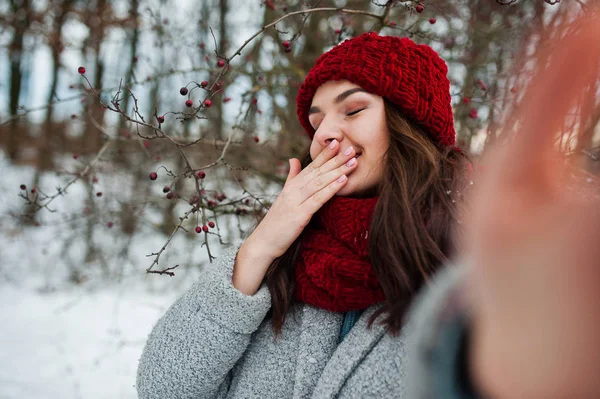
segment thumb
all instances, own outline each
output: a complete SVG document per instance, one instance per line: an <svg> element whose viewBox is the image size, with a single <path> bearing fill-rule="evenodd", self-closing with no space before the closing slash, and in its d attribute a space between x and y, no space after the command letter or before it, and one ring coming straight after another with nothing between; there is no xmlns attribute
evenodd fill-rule
<svg viewBox="0 0 600 399"><path fill-rule="evenodd" d="M300 172L302 170L300 161L299 160L295 158L290 158L289 161L290 168L289 171L285 184L286 184L297 176Z"/></svg>

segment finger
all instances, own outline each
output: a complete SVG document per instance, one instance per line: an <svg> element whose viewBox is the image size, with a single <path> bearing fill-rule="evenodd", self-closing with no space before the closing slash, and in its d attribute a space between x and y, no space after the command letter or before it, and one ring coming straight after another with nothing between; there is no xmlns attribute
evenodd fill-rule
<svg viewBox="0 0 600 399"><path fill-rule="evenodd" d="M312 215L315 213L328 201L343 187L347 184L348 178L344 173L337 179L320 190L318 191L301 204L300 209L304 212L306 212Z"/></svg>
<svg viewBox="0 0 600 399"><path fill-rule="evenodd" d="M344 164L324 174L317 176L301 189L302 203L314 195L319 191L333 183L342 176L346 176L352 172L358 165L357 159L353 157Z"/></svg>
<svg viewBox="0 0 600 399"><path fill-rule="evenodd" d="M290 160L289 158L289 164L290 168L289 171L285 184L287 185L289 181L290 181L296 177L301 171L302 170L300 161L299 160L295 158L291 158Z"/></svg>
<svg viewBox="0 0 600 399"><path fill-rule="evenodd" d="M353 146L348 146L343 152L339 151L336 156L326 161L325 163L318 167L308 168L305 169L305 173L301 173L298 180L299 187L303 189L313 181L328 173L341 167L356 155L356 151Z"/></svg>
<svg viewBox="0 0 600 399"><path fill-rule="evenodd" d="M298 181L301 181L300 185L303 186L306 182L306 177L314 172L320 173L322 172L319 168L332 158L338 153L340 145L338 141L334 139L330 142L328 146L323 149L314 160L301 171L298 176L299 177Z"/></svg>

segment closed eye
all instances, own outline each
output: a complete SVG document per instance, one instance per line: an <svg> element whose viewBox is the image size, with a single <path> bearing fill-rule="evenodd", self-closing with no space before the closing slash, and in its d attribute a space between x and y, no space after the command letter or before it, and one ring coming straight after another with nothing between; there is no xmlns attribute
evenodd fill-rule
<svg viewBox="0 0 600 399"><path fill-rule="evenodd" d="M366 108L361 108L363 109L360 109L347 113L347 116L352 116L357 114L365 109Z"/></svg>

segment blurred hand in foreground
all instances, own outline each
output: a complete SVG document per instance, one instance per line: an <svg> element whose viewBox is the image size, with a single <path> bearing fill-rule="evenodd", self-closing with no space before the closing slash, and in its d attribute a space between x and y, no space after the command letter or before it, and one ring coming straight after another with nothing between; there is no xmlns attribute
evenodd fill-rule
<svg viewBox="0 0 600 399"><path fill-rule="evenodd" d="M474 308L474 317L470 345L470 373L480 392L495 398L600 398L600 230L600 192L597 183L581 182L567 190L567 183L577 167L556 151L556 138L586 87L596 84L600 63L600 17L598 9L563 27L565 37L540 50L536 56L538 65L548 65L536 74L520 108L512 115L518 122L518 132L511 135L510 143L493 148L483 162L484 168L470 202L462 250L473 265L468 291Z"/></svg>

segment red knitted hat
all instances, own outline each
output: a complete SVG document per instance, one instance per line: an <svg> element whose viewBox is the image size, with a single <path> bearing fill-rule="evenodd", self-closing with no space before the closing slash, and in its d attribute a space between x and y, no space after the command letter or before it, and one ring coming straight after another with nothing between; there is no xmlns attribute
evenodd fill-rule
<svg viewBox="0 0 600 399"><path fill-rule="evenodd" d="M322 55L317 60L315 65L309 72L299 90L297 98L297 116L311 139L315 133L308 120L308 113L314 94L321 85L330 80L347 80L360 86L369 92L385 98L395 104L403 115L425 131L440 146L453 146L455 142L455 134L451 104L450 85L447 75L448 70L446 64L433 49L426 45L418 45L408 38L401 38L390 36L380 36L375 33L367 33L343 42Z"/></svg>

